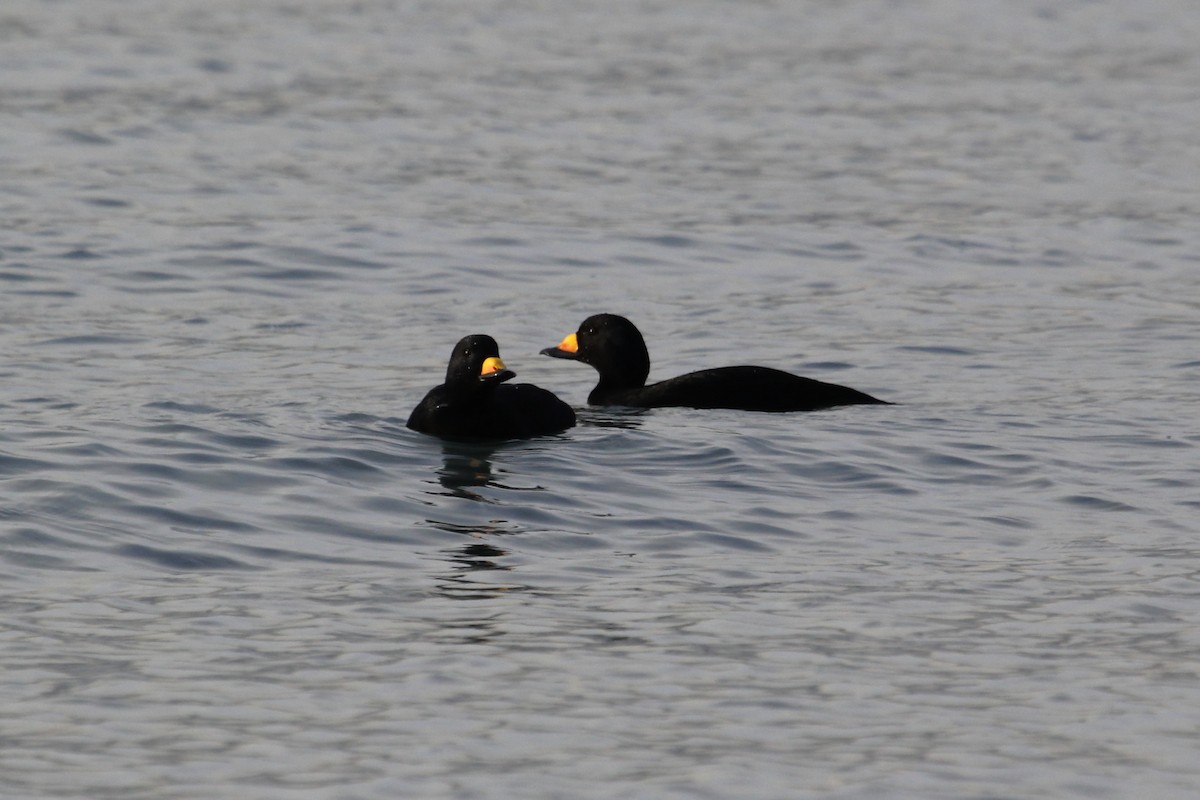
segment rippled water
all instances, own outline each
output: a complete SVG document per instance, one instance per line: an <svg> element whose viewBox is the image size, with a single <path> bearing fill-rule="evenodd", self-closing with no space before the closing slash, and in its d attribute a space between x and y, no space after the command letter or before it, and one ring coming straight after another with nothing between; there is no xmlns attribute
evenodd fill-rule
<svg viewBox="0 0 1200 800"><path fill-rule="evenodd" d="M6 798L417 797L1193 798L1199 789L1200 435L1193 418L1200 381L1200 151L1199 12L1190 2L840 3L212 3L11 1L0 17L0 493L0 769ZM856 387L897 404L785 415L670 409L641 412L585 408L592 370L536 356L597 310L628 314L646 333L658 379L705 366L757 362ZM579 407L581 424L566 434L488 448L445 444L404 429L408 411L441 376L454 341L476 331L496 336L509 367Z"/></svg>

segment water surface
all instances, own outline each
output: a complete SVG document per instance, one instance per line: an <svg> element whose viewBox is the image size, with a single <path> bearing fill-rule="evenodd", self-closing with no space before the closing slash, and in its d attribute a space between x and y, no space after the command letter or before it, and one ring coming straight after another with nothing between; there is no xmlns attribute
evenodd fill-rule
<svg viewBox="0 0 1200 800"><path fill-rule="evenodd" d="M83 6L14 0L0 14L0 511L1 766L6 796L103 798L320 797L1192 798L1197 790L1200 436L1192 419L1200 378L1196 9L1184 1L1021 3L982 9L949 2L473 4L96 2ZM657 379L708 366L758 362L858 388L898 404L785 415L670 409L642 412L585 408L592 370L536 355L595 311L626 313L647 334ZM476 331L496 336L509 367L578 407L581 424L562 435L487 447L445 444L404 429L407 413L442 374L453 343Z"/></svg>

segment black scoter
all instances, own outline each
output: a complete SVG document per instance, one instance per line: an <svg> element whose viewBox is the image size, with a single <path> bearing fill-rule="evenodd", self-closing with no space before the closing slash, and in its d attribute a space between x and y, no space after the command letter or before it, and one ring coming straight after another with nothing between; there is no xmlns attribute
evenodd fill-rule
<svg viewBox="0 0 1200 800"><path fill-rule="evenodd" d="M799 376L776 369L758 366L733 366L703 370L647 385L650 361L645 341L636 326L626 318L612 314L597 314L586 319L575 333L569 334L558 346L544 349L540 353L553 357L580 361L594 367L599 374L599 382L589 395L588 402L594 405L616 405L636 407L681 407L781 412L814 410L853 404L889 404L855 389Z"/></svg>
<svg viewBox="0 0 1200 800"><path fill-rule="evenodd" d="M576 417L571 407L550 392L532 384L503 384L516 375L501 361L496 341L488 335L471 335L460 340L452 352L444 383L430 390L408 418L407 428L447 439L464 440L497 440L527 437L560 432L575 425Z"/></svg>

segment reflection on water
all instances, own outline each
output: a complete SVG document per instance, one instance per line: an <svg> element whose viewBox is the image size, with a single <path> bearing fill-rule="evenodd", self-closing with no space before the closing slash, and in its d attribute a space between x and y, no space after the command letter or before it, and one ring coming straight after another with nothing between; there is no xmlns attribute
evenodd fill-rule
<svg viewBox="0 0 1200 800"><path fill-rule="evenodd" d="M493 475L491 459L497 446L449 442L443 442L443 467L437 471L438 483L448 491L440 494L484 502L496 502L468 488L488 486L493 480Z"/></svg>
<svg viewBox="0 0 1200 800"><path fill-rule="evenodd" d="M628 429L637 429L641 427L643 422L642 417L653 411L651 409L618 407L590 407L577 412L578 424L604 428Z"/></svg>
<svg viewBox="0 0 1200 800"><path fill-rule="evenodd" d="M462 570L466 571L485 570L510 570L511 567L500 565L491 559L507 555L507 551L486 543L469 544L451 555L451 559L459 564Z"/></svg>
<svg viewBox="0 0 1200 800"><path fill-rule="evenodd" d="M485 600L516 591L523 591L526 587L505 583L486 582L480 579L493 572L510 572L513 568L496 560L509 555L509 551L487 543L475 542L461 547L443 550L453 570L436 582L437 591L446 598L462 600ZM480 628L488 627L486 621L478 621Z"/></svg>
<svg viewBox="0 0 1200 800"><path fill-rule="evenodd" d="M438 578L436 585L440 594L457 599L478 599L491 597L500 592L508 592L521 588L512 585L482 582L476 573L509 572L513 567L498 562L510 552L485 540L495 536L510 535L519 531L502 520L493 520L483 524L468 525L427 518L426 523L433 528L456 535L469 537L468 543L441 550L450 567L450 572Z"/></svg>
<svg viewBox="0 0 1200 800"><path fill-rule="evenodd" d="M440 594L453 599L484 599L519 588L510 585L481 582L474 574L484 572L509 572L513 567L497 562L509 552L483 540L495 536L516 533L515 529L504 520L495 519L479 524L465 524L427 518L427 524L436 529L472 539L467 544L442 550L453 569L435 584ZM447 491L431 493L492 504L500 503L471 489L494 485L494 474L491 458L497 446L444 442L443 447L443 465L437 472L438 484Z"/></svg>
<svg viewBox="0 0 1200 800"><path fill-rule="evenodd" d="M493 465L497 453L511 450L518 453L541 452L541 443L530 447L528 442L502 442L485 444L442 442L442 465L435 471L438 486L426 492L446 499L439 500L437 516L427 516L424 523L432 528L467 540L438 552L448 563L450 569L436 580L437 591L446 597L459 600L492 600L500 595L527 591L531 588L523 583L516 583L511 551L496 544L498 538L527 533L531 529L523 517L538 501L531 496L528 503L513 498L547 492L542 484L511 485L503 456L500 468Z"/></svg>

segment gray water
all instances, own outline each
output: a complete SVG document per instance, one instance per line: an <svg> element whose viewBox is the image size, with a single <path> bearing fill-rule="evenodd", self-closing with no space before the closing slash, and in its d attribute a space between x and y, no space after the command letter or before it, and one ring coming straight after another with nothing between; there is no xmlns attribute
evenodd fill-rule
<svg viewBox="0 0 1200 800"><path fill-rule="evenodd" d="M1195 423L1200 376L1200 7L1189 0L1010 2L354 2L4 1L0 25L0 794L6 798L1194 798L1200 790L1200 431ZM657 379L708 366L757 362L856 387L898 404L785 415L670 409L639 413L585 408L591 368L537 356L597 311L625 313L647 334ZM565 434L492 447L446 445L403 428L408 412L441 376L456 339L478 331L496 336L508 366L577 406L581 424Z"/></svg>

